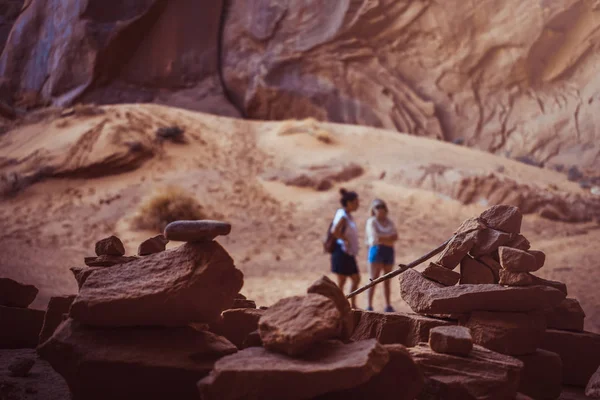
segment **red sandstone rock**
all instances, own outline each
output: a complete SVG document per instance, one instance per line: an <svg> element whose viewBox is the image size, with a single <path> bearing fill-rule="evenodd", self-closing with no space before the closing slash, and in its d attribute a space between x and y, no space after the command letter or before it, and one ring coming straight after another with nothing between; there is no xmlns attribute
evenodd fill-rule
<svg viewBox="0 0 600 400"><path fill-rule="evenodd" d="M349 302L340 288L330 279L325 275L315 282L307 289L307 293L313 293L322 295L328 298L334 302L342 318L343 322L341 336L342 339L347 339L351 337L354 329L354 317Z"/></svg>
<svg viewBox="0 0 600 400"><path fill-rule="evenodd" d="M450 354L460 356L468 356L473 347L473 340L468 328L459 326L443 326L430 329L429 344L432 350L439 353Z"/></svg>
<svg viewBox="0 0 600 400"><path fill-rule="evenodd" d="M494 283L498 283L500 278L499 275L500 271L502 268L498 261L495 260L492 256L486 255L477 259L477 262L478 261L483 264L490 268L491 271L494 276Z"/></svg>
<svg viewBox="0 0 600 400"><path fill-rule="evenodd" d="M563 366L563 384L585 387L592 376L600 364L600 335L588 332L574 332L549 329L545 332L540 348L556 353L561 357Z"/></svg>
<svg viewBox="0 0 600 400"><path fill-rule="evenodd" d="M224 311L221 317L218 321L211 325L211 331L223 336L236 345L240 349L242 350L244 342L250 334L258 329L258 324L261 317L264 313L264 310L247 308L248 309L232 309Z"/></svg>
<svg viewBox="0 0 600 400"><path fill-rule="evenodd" d="M74 276L77 282L79 290L82 286L87 278L95 271L102 269L101 267L72 267L70 269Z"/></svg>
<svg viewBox="0 0 600 400"><path fill-rule="evenodd" d="M96 243L95 248L95 252L97 256L107 255L110 256L124 256L125 252L124 246L120 239L114 235L107 238L101 240Z"/></svg>
<svg viewBox="0 0 600 400"><path fill-rule="evenodd" d="M211 371L217 359L237 351L234 345L223 338L206 331L200 332L189 327L169 328L152 327L120 328L89 328L70 319L62 324L51 338L38 348L38 352L42 358L50 362L53 368L65 378L75 399L165 399L169 398L184 399L197 399L196 382Z"/></svg>
<svg viewBox="0 0 600 400"><path fill-rule="evenodd" d="M536 270L537 270L541 269L544 265L546 257L545 253L541 251L537 250L528 250L528 253L534 256L536 260Z"/></svg>
<svg viewBox="0 0 600 400"><path fill-rule="evenodd" d="M514 272L502 269L499 274L500 278L499 283L500 285L515 286L530 286L535 284L535 277L531 274L527 272Z"/></svg>
<svg viewBox="0 0 600 400"><path fill-rule="evenodd" d="M352 340L356 341L374 338L383 344L401 344L408 347L414 346L420 342L425 342L429 339L430 329L440 326L451 326L454 324L445 320L435 318L431 318L416 314L367 312L360 310L354 310L355 325L356 327L353 335Z"/></svg>
<svg viewBox="0 0 600 400"><path fill-rule="evenodd" d="M560 291L565 294L565 297L568 293L567 289L566 284L565 284L561 282L553 281L545 279L532 275L531 274L534 284L536 285L540 285L549 287L554 288Z"/></svg>
<svg viewBox="0 0 600 400"><path fill-rule="evenodd" d="M390 355L390 360L385 366L382 371L363 384L353 388L337 392L329 393L314 399L317 400L360 400L367 399L390 400L414 400L423 388L423 375L413 360L407 349L401 345L383 345Z"/></svg>
<svg viewBox="0 0 600 400"><path fill-rule="evenodd" d="M593 375L590 379L586 387L585 394L587 397L596 398L600 398L600 367L599 365L598 369Z"/></svg>
<svg viewBox="0 0 600 400"><path fill-rule="evenodd" d="M243 283L242 273L236 269L229 254L216 242L200 242L198 243L187 243L179 248L147 256L124 267L110 268L94 271L85 281L70 310L70 317L86 324L98 326L184 326L191 322L211 322L218 318L222 310L230 308Z"/></svg>
<svg viewBox="0 0 600 400"><path fill-rule="evenodd" d="M342 322L341 316L334 302L327 297L317 294L309 294L305 296L298 296L282 299L265 311L259 322L259 331L264 347L270 350L296 356L306 352L318 342L339 337L341 332Z"/></svg>
<svg viewBox="0 0 600 400"><path fill-rule="evenodd" d="M161 252L166 250L166 244L169 242L162 234L148 239L141 243L138 248L138 256L144 256Z"/></svg>
<svg viewBox="0 0 600 400"><path fill-rule="evenodd" d="M243 299L234 299L234 302L230 309L243 308L257 308L256 304L253 300Z"/></svg>
<svg viewBox="0 0 600 400"><path fill-rule="evenodd" d="M467 256L461 261L460 268L460 284L494 284L495 280L494 275L491 269L485 265Z"/></svg>
<svg viewBox="0 0 600 400"><path fill-rule="evenodd" d="M469 253L474 257L477 257L490 254L496 251L500 246L504 246L511 239L511 235L507 233L499 231L494 229L488 228L489 229L480 230L477 235L477 239L475 244Z"/></svg>
<svg viewBox="0 0 600 400"><path fill-rule="evenodd" d="M399 276L401 296L415 312L430 314L439 314L466 313L476 310L505 311L521 312L551 308L559 304L567 296L558 290L544 286L518 287L505 287L498 285L460 285L449 287L445 287L429 280L413 269L408 269Z"/></svg>
<svg viewBox="0 0 600 400"><path fill-rule="evenodd" d="M545 350L538 349L535 353L528 355L514 356L518 359L523 362L524 366L521 375L519 391L535 399L558 399L562 390L562 362L559 355Z"/></svg>
<svg viewBox="0 0 600 400"><path fill-rule="evenodd" d="M499 249L500 265L506 270L512 272L533 272L538 270L538 259L531 253L517 249L501 246Z"/></svg>
<svg viewBox="0 0 600 400"><path fill-rule="evenodd" d="M460 324L470 328L474 343L503 354L512 355L522 355L534 353L541 343L546 327L545 316L541 313L515 313L497 312L477 311L472 313L468 319Z"/></svg>
<svg viewBox="0 0 600 400"><path fill-rule="evenodd" d="M522 219L522 215L519 209L515 206L503 205L496 205L483 212L480 216L480 219L489 227L503 232L516 234L520 233Z"/></svg>
<svg viewBox="0 0 600 400"><path fill-rule="evenodd" d="M439 283L445 286L452 286L456 285L461 277L461 274L441 266L435 262L431 262L425 270L423 270L422 275L427 278L431 280Z"/></svg>
<svg viewBox="0 0 600 400"><path fill-rule="evenodd" d="M488 228L483 223L478 217L472 217L474 218L469 218L461 223L460 227L453 233L455 234L468 233L474 231L480 231Z"/></svg>
<svg viewBox="0 0 600 400"><path fill-rule="evenodd" d="M519 382L519 378L523 365L520 361L508 356L493 352L475 344L468 358L435 352L426 344L420 344L415 347L407 349L425 376L425 386L419 398L444 399L487 399L500 400L513 399L516 395Z"/></svg>
<svg viewBox="0 0 600 400"><path fill-rule="evenodd" d="M22 284L9 278L0 278L0 306L27 308L35 299L38 293L38 289L35 286Z"/></svg>
<svg viewBox="0 0 600 400"><path fill-rule="evenodd" d="M579 303L576 299L566 298L556 307L550 310L546 314L548 328L563 330L583 331L585 314Z"/></svg>
<svg viewBox="0 0 600 400"><path fill-rule="evenodd" d="M436 263L446 268L453 270L468 253L476 243L478 231L469 231L471 232L461 233L456 235L452 239L446 246L438 258Z"/></svg>
<svg viewBox="0 0 600 400"><path fill-rule="evenodd" d="M102 255L97 257L85 257L84 260L85 264L90 267L111 267L117 265L125 264L136 260L139 258L132 256L124 256L106 255Z"/></svg>
<svg viewBox="0 0 600 400"><path fill-rule="evenodd" d="M510 240L505 244L505 246L522 250L529 250L531 246L530 247L530 243L523 235L519 234L517 235L516 235Z"/></svg>
<svg viewBox="0 0 600 400"><path fill-rule="evenodd" d="M0 306L0 349L35 348L38 344L38 340L44 317L44 311L32 309Z"/></svg>
<svg viewBox="0 0 600 400"><path fill-rule="evenodd" d="M328 393L335 392L356 387L367 382L382 371L390 359L388 351L373 339L346 344L332 341L320 343L299 359L293 358L258 347L251 347L219 360L210 375L199 382L198 387L203 400L262 399L280 399L293 400L308 399Z"/></svg>
<svg viewBox="0 0 600 400"><path fill-rule="evenodd" d="M210 241L219 236L227 236L231 231L231 224L225 222L208 220L199 220L197 221L176 221L169 224L165 227L164 233L165 239L176 241L195 242Z"/></svg>
<svg viewBox="0 0 600 400"><path fill-rule="evenodd" d="M41 344L51 337L64 318L64 316L68 314L70 307L76 296L72 295L70 296L59 296L50 298L39 337L39 343Z"/></svg>

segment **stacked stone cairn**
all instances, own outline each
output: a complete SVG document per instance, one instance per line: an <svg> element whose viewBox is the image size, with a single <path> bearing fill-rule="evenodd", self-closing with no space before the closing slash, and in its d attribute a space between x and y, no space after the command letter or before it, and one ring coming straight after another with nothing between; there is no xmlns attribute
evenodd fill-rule
<svg viewBox="0 0 600 400"><path fill-rule="evenodd" d="M468 329L475 345L472 351L487 351L486 356L507 366L512 363L514 368L510 369L510 379L505 379L505 391L502 398L511 398L516 390L535 399L559 399L563 384L585 387L600 364L600 336L583 330L584 313L576 299L568 298L566 284L542 279L532 273L543 267L545 260L544 252L529 249L531 243L520 233L522 216L516 207L502 205L489 208L477 218L471 218L463 223L435 262L431 262L421 273L415 270L408 270L400 275L401 296L416 313L436 318L442 318ZM422 362L420 352L428 352L427 345L419 344L411 354L423 368L427 381L437 381L430 387L431 391L438 394L451 389L446 383L449 360L437 363L432 359ZM431 344L439 341L431 330ZM467 388L474 398L484 398ZM441 370L430 370L433 364ZM454 271L460 265L459 272Z"/></svg>

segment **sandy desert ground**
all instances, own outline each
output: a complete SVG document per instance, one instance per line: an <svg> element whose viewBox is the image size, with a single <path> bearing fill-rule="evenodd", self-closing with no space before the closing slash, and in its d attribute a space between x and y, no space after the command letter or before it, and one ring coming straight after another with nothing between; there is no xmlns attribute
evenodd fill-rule
<svg viewBox="0 0 600 400"><path fill-rule="evenodd" d="M0 199L0 275L36 285L41 291L33 306L43 308L51 295L76 293L77 287L69 268L83 265L83 257L94 255L94 242L113 233L123 240L128 254L135 254L139 242L158 232L133 230L131 221L143 199L170 186L177 186L194 195L212 218L225 220L234 224L231 235L218 239L232 255L245 275L243 293L261 305L268 305L282 297L303 293L309 284L323 274L329 274L329 259L320 246L325 231L338 205L338 187L343 186L358 191L362 204L356 215L362 234L370 202L375 196L387 200L401 237L396 245L397 263L408 263L443 242L464 219L481 213L490 203L484 195L468 206L451 197L452 187L466 174L496 174L546 190L578 193L582 190L562 174L448 143L371 128L308 121L250 122L154 105L122 105L90 110L76 109L73 116L60 116L60 110L0 135L0 171L7 180L16 175L24 180L51 167L51 176ZM600 334L600 290L599 257L600 227L597 222L571 223L552 221L531 213L524 218L522 233L531 241L533 248L547 252L546 265L538 275L567 283L570 297L579 299L587 315L586 329ZM186 144L155 141L156 128L175 125L185 129ZM393 303L397 310L408 310L393 280ZM363 283L367 283L365 246L359 257ZM334 187L319 191L310 186L329 177ZM383 309L381 288L376 295L376 309ZM364 308L366 297L361 295L357 303Z"/></svg>

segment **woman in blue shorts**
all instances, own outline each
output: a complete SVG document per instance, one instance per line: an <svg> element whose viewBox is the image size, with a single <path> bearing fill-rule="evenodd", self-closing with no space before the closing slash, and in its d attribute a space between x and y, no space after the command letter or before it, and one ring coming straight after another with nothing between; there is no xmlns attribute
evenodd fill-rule
<svg viewBox="0 0 600 400"><path fill-rule="evenodd" d="M381 273L390 273L395 263L394 256L394 243L398 238L396 227L388 216L388 210L385 202L379 199L375 199L372 203L371 208L371 217L367 220L366 227L366 231L367 243L369 247L368 260L368 267L370 278L373 280L379 277ZM384 290L386 306L384 312L395 312L390 303L390 280L384 281ZM375 287L368 289L368 302L367 311L373 311L372 303Z"/></svg>

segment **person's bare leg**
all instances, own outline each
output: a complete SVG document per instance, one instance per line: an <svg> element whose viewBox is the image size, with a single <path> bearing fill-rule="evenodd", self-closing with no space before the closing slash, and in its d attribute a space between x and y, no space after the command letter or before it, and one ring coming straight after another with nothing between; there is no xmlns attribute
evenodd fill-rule
<svg viewBox="0 0 600 400"><path fill-rule="evenodd" d="M369 264L369 272L371 280L377 279L379 276L381 272L382 266L382 264L378 263L371 263L373 264ZM374 294L375 290L375 286L374 286L368 289L368 307L372 307Z"/></svg>
<svg viewBox="0 0 600 400"><path fill-rule="evenodd" d="M361 274L357 273L350 276L352 283L351 288L351 292L352 292L358 289L360 281L360 275ZM351 306L352 308L356 308L356 304L355 302L356 296L355 296L350 299L351 301Z"/></svg>
<svg viewBox="0 0 600 400"><path fill-rule="evenodd" d="M344 287L346 282L347 276L340 274L336 274L339 288L343 291L342 292L344 291Z"/></svg>
<svg viewBox="0 0 600 400"><path fill-rule="evenodd" d="M390 298L391 296L391 292L390 288L391 280L389 279L385 281L384 282L384 291L386 306L391 306L391 302ZM382 265L382 268L384 272L384 274L390 273L394 265Z"/></svg>

